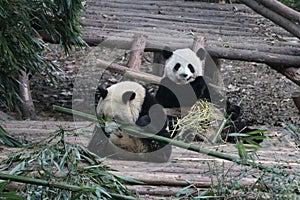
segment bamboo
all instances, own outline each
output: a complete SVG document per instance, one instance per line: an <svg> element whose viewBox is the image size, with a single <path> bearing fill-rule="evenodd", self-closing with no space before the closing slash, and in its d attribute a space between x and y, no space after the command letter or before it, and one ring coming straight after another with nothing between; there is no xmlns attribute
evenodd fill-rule
<svg viewBox="0 0 300 200"><path fill-rule="evenodd" d="M174 140L164 137L153 134L147 133L143 133L137 130L132 129L131 127L126 126L122 127L125 131L127 131L133 133L140 136L154 139L163 142L171 144L175 146L200 153L206 154L215 157L234 162L241 165L250 166L257 169L268 172L283 175L281 174L287 175L291 173L285 170L281 170L256 163L254 161L243 159L243 160L238 157L215 151L208 149L202 148L196 145ZM90 120L96 122L99 120L95 116L83 113L78 111L74 111L71 109L66 108L58 106L53 106L54 111L60 112L65 114L72 115L72 114L87 120ZM296 173L294 174L299 175L300 175L300 174Z"/></svg>
<svg viewBox="0 0 300 200"><path fill-rule="evenodd" d="M24 176L15 175L0 173L0 179L5 180L7 180L16 182L27 183L35 185L40 185L44 186L51 187L73 191L90 192L94 192L95 190L94 188L88 187L82 187L61 182L50 181L39 179L26 177Z"/></svg>
<svg viewBox="0 0 300 200"><path fill-rule="evenodd" d="M11 147L21 147L24 145L12 136L6 131L5 130L1 125L0 127L0 137L4 144Z"/></svg>
<svg viewBox="0 0 300 200"><path fill-rule="evenodd" d="M0 173L0 179L3 180L7 180L15 182L26 183L35 185L39 185L48 187L52 187L60 189L72 191L77 192L95 192L97 188L83 186L79 186L68 184L64 182L47 181L47 180L32 178L27 177L23 176L15 175ZM129 200L136 200L136 198L128 196L126 196L114 193L110 193L108 192L109 195L111 195L111 197L124 199Z"/></svg>

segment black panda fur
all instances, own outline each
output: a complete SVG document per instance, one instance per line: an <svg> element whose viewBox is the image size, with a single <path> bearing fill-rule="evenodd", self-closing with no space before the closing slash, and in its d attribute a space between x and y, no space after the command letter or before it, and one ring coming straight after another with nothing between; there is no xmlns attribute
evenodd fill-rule
<svg viewBox="0 0 300 200"><path fill-rule="evenodd" d="M167 130L167 119L162 107L158 103L156 99L141 85L137 83L129 81L124 81L106 88L108 89L98 88L96 95L96 101L98 101L96 109L96 114L100 117L104 117L109 116L109 118L117 123L127 124L138 128L145 132L156 134L165 137L170 137L169 133ZM107 132L108 128L105 126L96 126L94 135L88 148L100 156L110 156L117 159L134 160L157 162L164 162L168 160L171 154L171 145L148 138L136 137L120 129L113 130L113 132ZM101 149L97 143L102 143Z"/></svg>
<svg viewBox="0 0 300 200"><path fill-rule="evenodd" d="M168 49L163 49L162 54L166 61L164 74L161 81L158 89L156 93L156 100L165 108L170 108L191 107L200 99L211 102L211 97L214 96L222 104L225 100L225 117L228 117L231 113L231 118L232 122L228 124L228 128L223 132L226 134L233 132L237 132L246 133L256 130L246 127L246 124L238 119L240 115L240 107L231 103L228 99L223 99L221 94L214 88L209 86L212 82L209 78L204 76L202 66L205 57L205 53L204 49L200 49L196 54L189 49L178 49L173 52ZM237 139L229 137L227 141L233 142ZM185 68L181 70L182 75L175 73L179 73L180 67ZM174 117L168 116L170 120L174 120ZM222 138L228 137L226 135ZM260 140L256 142L262 142Z"/></svg>

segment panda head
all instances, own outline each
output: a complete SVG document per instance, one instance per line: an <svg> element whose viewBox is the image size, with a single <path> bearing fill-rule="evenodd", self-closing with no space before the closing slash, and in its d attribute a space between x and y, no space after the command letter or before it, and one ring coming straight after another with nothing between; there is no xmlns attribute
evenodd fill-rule
<svg viewBox="0 0 300 200"><path fill-rule="evenodd" d="M179 85L182 85L187 84L193 81L198 77L203 75L203 68L205 53L204 49L202 48L196 53L190 49L188 48L184 48L186 49L178 49L174 51L173 52L168 49L164 49L162 52L164 58L166 59L164 73L163 77L168 78L173 82Z"/></svg>
<svg viewBox="0 0 300 200"><path fill-rule="evenodd" d="M128 81L124 81L113 85L105 89L100 89L99 101L96 108L96 111L99 116L104 115L108 115L108 118L126 122L130 124L135 124L138 118L142 108L146 94L146 89L141 85L137 83Z"/></svg>

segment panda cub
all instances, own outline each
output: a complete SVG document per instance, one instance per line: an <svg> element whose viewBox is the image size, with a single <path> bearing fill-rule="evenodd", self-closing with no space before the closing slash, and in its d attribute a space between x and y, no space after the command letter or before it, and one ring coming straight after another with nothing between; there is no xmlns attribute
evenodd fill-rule
<svg viewBox="0 0 300 200"><path fill-rule="evenodd" d="M166 59L165 64L164 73L156 94L157 101L165 108L180 108L193 106L199 99L206 100L215 104L216 106L221 108L225 106L225 112L224 116L226 117L231 114L231 120L236 120L240 114L240 107L223 98L221 94L213 87L211 85L212 81L208 77L204 76L204 71L203 67L205 56L205 50L201 48L197 53L188 48L183 49L178 49L173 52L168 49L162 50L162 56ZM228 126L225 138L227 138L228 131L235 132L241 132L245 133L254 130L247 128L245 124L239 121L235 121L234 123L229 123ZM176 121L176 117L168 116L170 121ZM227 141L234 142L235 138L230 137ZM168 125L172 128L172 123Z"/></svg>
<svg viewBox="0 0 300 200"><path fill-rule="evenodd" d="M103 124L97 127L89 147L93 152L101 156L111 156L118 159L135 160L155 162L164 162L168 160L171 154L171 145L148 138L144 138L136 136L123 130L122 127L128 125L144 132L151 133L170 138L170 136L167 130L167 118L161 105L159 105L154 96L150 95L146 89L141 85L135 82L127 81L123 81L111 86L106 89L98 88L99 92L99 100L96 109L97 116L103 119Z"/></svg>

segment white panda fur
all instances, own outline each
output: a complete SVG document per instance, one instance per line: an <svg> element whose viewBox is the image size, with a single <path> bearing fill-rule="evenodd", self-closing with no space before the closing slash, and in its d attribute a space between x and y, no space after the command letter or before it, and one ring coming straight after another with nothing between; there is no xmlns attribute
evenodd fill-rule
<svg viewBox="0 0 300 200"><path fill-rule="evenodd" d="M143 138L134 136L122 130L120 124L135 127L143 131L166 137L170 137L166 125L167 119L162 107L157 102L153 96L149 94L143 86L135 82L128 81L124 81L106 88L108 89L99 88L100 92L100 98L96 108L96 114L100 117L109 118L104 127L96 127L94 135L89 145L89 149L101 156L111 156L118 159L135 160L158 162L164 162L169 159L171 152L171 146L165 143L156 141L150 138ZM111 126L115 126L115 128L110 128Z"/></svg>
<svg viewBox="0 0 300 200"><path fill-rule="evenodd" d="M96 112L101 113L109 114L113 118L117 117L118 119L128 123L134 125L137 120L144 101L145 95L145 88L138 84L134 82L125 81L125 82L118 83L111 86L107 89L107 96L103 99L102 97L99 101ZM123 95L126 92L134 92L136 96L133 100L125 103L124 104ZM114 106L118 105L118 107Z"/></svg>
<svg viewBox="0 0 300 200"><path fill-rule="evenodd" d="M167 48L162 51L162 56L166 59L165 64L164 73L158 89L156 93L156 100L165 108L174 108L191 107L200 99L210 101L214 98L213 101L218 107L226 107L224 116L227 117L230 113L232 120L237 120L240 114L240 107L231 103L226 99L223 98L221 94L215 88L210 86L212 81L204 75L204 62L206 51L202 47L195 54L190 48L178 49L172 52ZM233 123L229 123L229 128L225 131L237 132L241 132L245 133L253 130L246 127L245 123L240 121L236 121ZM173 116L168 116L170 120L177 120ZM235 142L235 138L230 138L227 141ZM169 124L170 128L173 125Z"/></svg>
<svg viewBox="0 0 300 200"><path fill-rule="evenodd" d="M166 60L164 73L163 77L167 77L175 83L180 85L187 84L193 81L198 77L203 75L203 60L200 60L198 56L197 56L195 52L188 48L184 48L186 49L178 49L174 51L172 56ZM179 69L174 74L174 69L173 69L176 64L180 64L181 65ZM190 68L189 67L190 64L194 71L192 72Z"/></svg>
<svg viewBox="0 0 300 200"><path fill-rule="evenodd" d="M184 106L193 106L198 99L205 99L211 102L211 96L221 96L209 86L208 82L209 82L208 78L203 76L203 68L204 62L205 52L202 48L196 53L188 48L183 49L178 49L173 52L168 49L162 50L163 57L166 59L165 64L164 73L160 84L157 92L156 93L156 98L161 105L166 108L178 108Z"/></svg>

